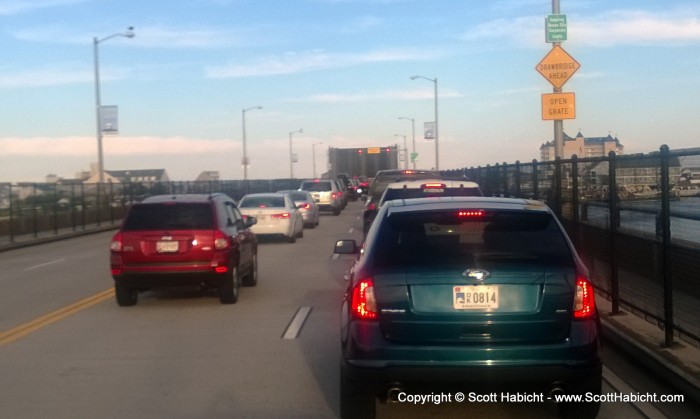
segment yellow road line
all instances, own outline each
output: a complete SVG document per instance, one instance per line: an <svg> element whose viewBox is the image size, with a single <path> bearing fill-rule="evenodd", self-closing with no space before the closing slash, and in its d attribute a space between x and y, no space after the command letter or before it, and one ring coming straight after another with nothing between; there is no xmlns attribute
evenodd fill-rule
<svg viewBox="0 0 700 419"><path fill-rule="evenodd" d="M2 333L0 333L0 346L10 343L20 338L60 320L68 316L90 307L114 296L114 289L111 288L104 291L52 312Z"/></svg>

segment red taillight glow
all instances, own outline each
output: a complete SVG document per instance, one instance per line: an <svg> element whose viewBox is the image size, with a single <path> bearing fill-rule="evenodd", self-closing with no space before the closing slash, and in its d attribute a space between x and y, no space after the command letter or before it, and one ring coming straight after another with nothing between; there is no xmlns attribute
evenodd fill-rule
<svg viewBox="0 0 700 419"><path fill-rule="evenodd" d="M339 196L335 193L332 193L331 195L331 199L337 199L338 197Z"/></svg>
<svg viewBox="0 0 700 419"><path fill-rule="evenodd" d="M595 314L595 300L593 286L586 278L578 277L576 284L576 292L574 304L574 318L579 319L584 319L593 317Z"/></svg>
<svg viewBox="0 0 700 419"><path fill-rule="evenodd" d="M354 317L360 319L377 319L377 308L373 288L373 281L370 279L365 279L355 285L353 289L351 306Z"/></svg>
<svg viewBox="0 0 700 419"><path fill-rule="evenodd" d="M229 269L225 266L218 266L214 269L216 273L226 273L228 270Z"/></svg>
<svg viewBox="0 0 700 419"><path fill-rule="evenodd" d="M483 217L485 213L484 212L483 210L462 210L457 213L458 217L475 218L479 217Z"/></svg>
<svg viewBox="0 0 700 419"><path fill-rule="evenodd" d="M377 209L377 207L375 203L371 203L367 206L367 210L370 211L372 211Z"/></svg>
<svg viewBox="0 0 700 419"><path fill-rule="evenodd" d="M283 213L270 215L271 218L276 219L289 219L291 218L291 214L287 212Z"/></svg>
<svg viewBox="0 0 700 419"><path fill-rule="evenodd" d="M121 252L123 247L123 241L122 234L118 233L114 235L110 244L110 250L116 252Z"/></svg>
<svg viewBox="0 0 700 419"><path fill-rule="evenodd" d="M300 204L299 208L302 209L307 209L307 210L311 208L311 205L308 203L304 203L306 204Z"/></svg>
<svg viewBox="0 0 700 419"><path fill-rule="evenodd" d="M442 189L446 188L446 185L441 183L425 183L427 184L422 184L421 187L423 189Z"/></svg>
<svg viewBox="0 0 700 419"><path fill-rule="evenodd" d="M216 230L214 234L214 246L216 250L224 250L229 248L230 244L229 238L222 232L218 230Z"/></svg>

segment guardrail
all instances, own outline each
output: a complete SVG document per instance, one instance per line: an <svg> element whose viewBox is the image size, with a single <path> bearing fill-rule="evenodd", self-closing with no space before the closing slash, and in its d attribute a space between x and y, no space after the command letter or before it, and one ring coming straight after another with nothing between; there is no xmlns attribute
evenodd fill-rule
<svg viewBox="0 0 700 419"><path fill-rule="evenodd" d="M666 346L671 346L676 336L700 346L700 312L696 309L700 299L699 275L700 269L700 183L700 179L692 177L700 165L700 149L671 151L663 145L658 152L642 155L617 155L612 151L607 157L559 159L552 161L488 165L441 172L448 177L465 176L479 183L486 195L530 198L545 201L562 221L591 272L597 288L611 299L613 314L619 314L621 305L655 323L664 330ZM684 166L684 160L698 160L690 166Z"/></svg>

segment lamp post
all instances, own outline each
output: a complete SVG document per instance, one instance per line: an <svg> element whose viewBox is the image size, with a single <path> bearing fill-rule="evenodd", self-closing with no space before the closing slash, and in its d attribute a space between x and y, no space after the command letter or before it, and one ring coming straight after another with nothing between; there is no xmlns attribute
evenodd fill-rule
<svg viewBox="0 0 700 419"><path fill-rule="evenodd" d="M255 106L246 109L242 109L242 148L243 146L242 154L243 176L243 180L247 182L248 175L247 170L249 163L247 155L246 140L246 121L245 116L246 112L257 109L262 109L262 106Z"/></svg>
<svg viewBox="0 0 700 419"><path fill-rule="evenodd" d="M399 119L403 119L411 121L412 125L412 155L416 153L415 144L415 120L414 118L402 117L397 118ZM416 163L413 159L412 164L414 171L416 168Z"/></svg>
<svg viewBox="0 0 700 419"><path fill-rule="evenodd" d="M315 151L315 146L318 145L323 144L323 142L319 142L317 143L313 143L312 146L312 160L313 174L313 178L316 178L316 170Z"/></svg>
<svg viewBox="0 0 700 419"><path fill-rule="evenodd" d="M436 78L433 79L418 75L414 76L410 77L412 81L413 80L420 78L430 81L434 83L434 98L435 102L434 106L435 118L435 126L434 130L435 138L435 170L439 172L439 163L438 128L439 124L438 123L438 79Z"/></svg>
<svg viewBox="0 0 700 419"><path fill-rule="evenodd" d="M404 168L407 169L408 169L408 153L406 141L406 135L394 134L395 137L403 137L404 149Z"/></svg>
<svg viewBox="0 0 700 419"><path fill-rule="evenodd" d="M294 162L292 148L292 138L293 134L298 133L303 133L303 129L298 129L300 130L294 131L289 133L289 143L290 163L290 178L292 179L294 178L293 171L293 164Z"/></svg>
<svg viewBox="0 0 700 419"><path fill-rule="evenodd" d="M100 39L93 37L94 72L95 80L96 117L96 133L98 149L98 174L100 183L104 183L104 173L103 150L102 140L103 140L101 121L101 102L100 89L99 66L99 60L98 47L99 43L118 36L129 38L133 38L135 36L132 25L124 32L116 33Z"/></svg>

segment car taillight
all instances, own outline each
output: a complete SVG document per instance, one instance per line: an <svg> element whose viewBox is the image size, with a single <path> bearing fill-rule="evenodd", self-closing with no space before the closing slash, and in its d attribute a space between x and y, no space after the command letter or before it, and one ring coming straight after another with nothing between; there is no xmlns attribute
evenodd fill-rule
<svg viewBox="0 0 700 419"><path fill-rule="evenodd" d="M116 233L113 237L111 242L110 245L110 250L116 252L121 252L123 248L123 241L122 234L120 233Z"/></svg>
<svg viewBox="0 0 700 419"><path fill-rule="evenodd" d="M574 304L574 318L579 319L584 319L592 317L595 315L595 300L593 286L590 281L583 277L578 277L576 284L576 292Z"/></svg>
<svg viewBox="0 0 700 419"><path fill-rule="evenodd" d="M216 230L214 234L214 246L216 250L224 250L228 248L229 248L230 244L229 238L222 232L218 230Z"/></svg>
<svg viewBox="0 0 700 419"><path fill-rule="evenodd" d="M332 198L334 200L338 198L338 195L335 193L331 193L331 200Z"/></svg>
<svg viewBox="0 0 700 419"><path fill-rule="evenodd" d="M373 281L370 279L365 279L356 284L353 289L351 306L354 317L360 319L377 319L377 308L373 288Z"/></svg>
<svg viewBox="0 0 700 419"><path fill-rule="evenodd" d="M290 213L286 212L285 213L275 214L270 215L271 218L276 219L290 219L291 215Z"/></svg>
<svg viewBox="0 0 700 419"><path fill-rule="evenodd" d="M423 189L442 189L446 188L446 185L442 183L425 183L427 184L422 184L421 187Z"/></svg>
<svg viewBox="0 0 700 419"><path fill-rule="evenodd" d="M306 204L300 204L299 208L302 209L310 209L311 207L312 206L308 203L304 203Z"/></svg>
<svg viewBox="0 0 700 419"><path fill-rule="evenodd" d="M462 210L457 213L458 217L469 218L476 218L483 217L486 213L482 210Z"/></svg>
<svg viewBox="0 0 700 419"><path fill-rule="evenodd" d="M367 205L367 211L372 211L377 209L377 207L375 203L371 203Z"/></svg>

